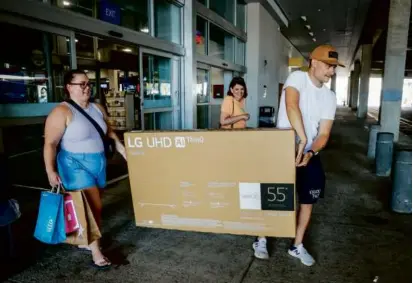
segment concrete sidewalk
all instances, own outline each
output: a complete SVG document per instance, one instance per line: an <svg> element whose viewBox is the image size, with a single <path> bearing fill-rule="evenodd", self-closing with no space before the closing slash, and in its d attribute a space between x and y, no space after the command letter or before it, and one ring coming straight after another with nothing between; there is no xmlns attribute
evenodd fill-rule
<svg viewBox="0 0 413 283"><path fill-rule="evenodd" d="M392 213L388 206L391 189L390 179L376 177L373 172L373 166L366 158L368 135L363 123L356 120L353 114L344 109L339 109L330 144L322 155L327 178L327 186L325 197L315 208L305 245L318 262L312 267L306 267L286 253L292 239L270 239L269 246L271 257L267 262L253 258L252 245L253 237L140 228L135 227L128 180L108 189L104 196L104 250L115 266L107 271L97 271L89 266L91 256L68 245L47 246L33 240L27 240L24 249L20 247L17 264L8 263L2 270L15 273L9 277L8 282L209 282L287 283L314 282L360 283L371 282L378 276L378 283L391 282L411 282L412 264L412 216ZM34 224L16 224L20 236L30 238ZM25 221L34 221L37 212L27 212ZM35 195L26 197L35 199Z"/></svg>

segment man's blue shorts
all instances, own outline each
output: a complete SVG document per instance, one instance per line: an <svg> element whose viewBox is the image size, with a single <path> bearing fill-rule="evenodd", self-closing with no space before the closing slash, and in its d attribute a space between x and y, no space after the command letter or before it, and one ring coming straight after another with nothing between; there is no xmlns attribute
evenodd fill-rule
<svg viewBox="0 0 413 283"><path fill-rule="evenodd" d="M320 156L318 155L312 157L307 165L303 167L297 167L296 176L296 185L299 203L302 204L313 204L317 202L319 198L324 198L325 180L325 175L321 161Z"/></svg>
<svg viewBox="0 0 413 283"><path fill-rule="evenodd" d="M106 184L106 158L104 152L94 153L74 153L63 150L60 150L57 156L57 160L58 172L65 190L79 190L93 187L104 188Z"/></svg>

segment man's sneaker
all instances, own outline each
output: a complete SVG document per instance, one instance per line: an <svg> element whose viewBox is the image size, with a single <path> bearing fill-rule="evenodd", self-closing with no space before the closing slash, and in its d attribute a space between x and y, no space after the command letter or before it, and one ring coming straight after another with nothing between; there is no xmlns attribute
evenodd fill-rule
<svg viewBox="0 0 413 283"><path fill-rule="evenodd" d="M256 258L263 259L268 259L269 257L269 256L266 245L266 240L262 239L260 239L253 243L254 255Z"/></svg>
<svg viewBox="0 0 413 283"><path fill-rule="evenodd" d="M288 252L290 255L300 259L303 264L307 266L312 266L315 262L314 258L310 255L304 247L303 244L301 244L297 246L298 247L292 246L288 251Z"/></svg>

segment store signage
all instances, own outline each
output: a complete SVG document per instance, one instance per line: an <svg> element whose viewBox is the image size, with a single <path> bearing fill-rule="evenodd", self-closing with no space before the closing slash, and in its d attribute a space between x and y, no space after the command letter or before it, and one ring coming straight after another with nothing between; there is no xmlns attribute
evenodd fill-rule
<svg viewBox="0 0 413 283"><path fill-rule="evenodd" d="M110 2L106 0L100 2L100 19L107 22L117 25L120 25L120 10L119 6Z"/></svg>

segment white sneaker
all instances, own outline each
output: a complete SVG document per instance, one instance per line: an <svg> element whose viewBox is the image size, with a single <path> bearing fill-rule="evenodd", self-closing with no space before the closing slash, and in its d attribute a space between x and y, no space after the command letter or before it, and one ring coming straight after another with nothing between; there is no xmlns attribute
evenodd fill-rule
<svg viewBox="0 0 413 283"><path fill-rule="evenodd" d="M288 253L292 256L300 259L303 264L307 266L312 266L315 262L314 258L310 255L304 247L303 244L301 244L296 247L293 246L293 247L288 250Z"/></svg>
<svg viewBox="0 0 413 283"><path fill-rule="evenodd" d="M263 259L268 259L269 257L269 256L266 245L266 240L260 239L253 243L254 255L256 258Z"/></svg>

